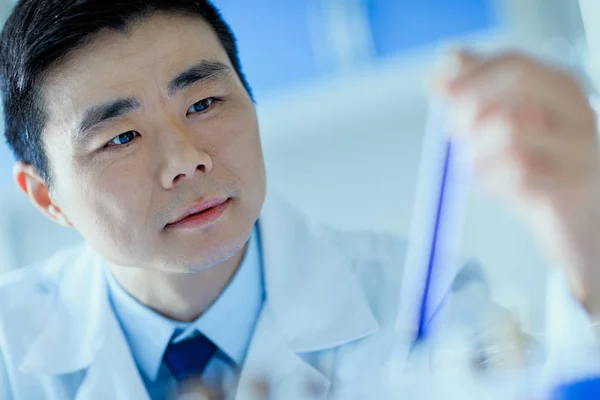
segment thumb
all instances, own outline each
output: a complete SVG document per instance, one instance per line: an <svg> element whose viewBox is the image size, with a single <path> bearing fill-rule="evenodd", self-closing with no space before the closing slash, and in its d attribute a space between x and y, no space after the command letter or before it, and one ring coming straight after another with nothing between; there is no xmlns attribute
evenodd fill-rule
<svg viewBox="0 0 600 400"><path fill-rule="evenodd" d="M440 58L436 61L433 76L433 90L441 94L446 94L450 92L453 86L453 83L474 70L483 63L483 58L477 55L473 52L464 48L459 48L444 52Z"/></svg>

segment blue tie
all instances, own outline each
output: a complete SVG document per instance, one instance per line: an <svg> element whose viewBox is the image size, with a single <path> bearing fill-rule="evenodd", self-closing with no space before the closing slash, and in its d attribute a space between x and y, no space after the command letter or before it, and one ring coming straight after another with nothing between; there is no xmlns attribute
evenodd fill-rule
<svg viewBox="0 0 600 400"><path fill-rule="evenodd" d="M163 358L165 364L174 378L178 381L191 377L200 377L218 348L204 335L197 336L178 343L172 343L168 346Z"/></svg>

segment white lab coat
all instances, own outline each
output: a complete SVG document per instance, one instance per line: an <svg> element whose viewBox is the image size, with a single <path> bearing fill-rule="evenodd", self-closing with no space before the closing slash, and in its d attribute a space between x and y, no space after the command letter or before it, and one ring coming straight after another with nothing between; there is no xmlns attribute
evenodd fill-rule
<svg viewBox="0 0 600 400"><path fill-rule="evenodd" d="M259 220L264 264L266 299L242 370L236 400L251 399L251 382L258 377L270 377L276 393L286 393L308 378L323 389L318 398L363 399L388 399L389 370L392 352L402 340L395 331L405 246L402 242L391 237L342 233L310 225L290 207L272 196L268 196ZM149 399L124 335L108 301L106 284L100 258L90 247L62 252L38 267L19 271L3 279L0 290L0 399L102 400L111 399ZM276 398L293 399L290 394Z"/></svg>

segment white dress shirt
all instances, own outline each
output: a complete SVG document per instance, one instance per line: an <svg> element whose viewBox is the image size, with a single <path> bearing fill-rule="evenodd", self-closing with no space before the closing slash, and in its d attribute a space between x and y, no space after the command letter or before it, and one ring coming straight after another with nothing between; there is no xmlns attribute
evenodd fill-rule
<svg viewBox="0 0 600 400"><path fill-rule="evenodd" d="M175 388L175 382L162 361L164 353L170 342L177 343L200 333L204 335L216 345L219 350L209 363L203 375L203 379L207 385L220 390L232 388L244 361L264 300L264 288L258 227L254 229L240 267L224 291L211 307L194 322L184 323L171 320L159 314L135 300L117 283L107 266L106 272L111 303L123 330L149 393L152 399L165 399Z"/></svg>

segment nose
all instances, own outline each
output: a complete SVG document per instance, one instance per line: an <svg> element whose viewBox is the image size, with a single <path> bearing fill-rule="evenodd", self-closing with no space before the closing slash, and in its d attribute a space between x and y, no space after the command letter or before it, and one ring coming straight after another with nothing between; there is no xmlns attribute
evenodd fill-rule
<svg viewBox="0 0 600 400"><path fill-rule="evenodd" d="M169 135L169 139L163 148L164 166L161 172L161 184L166 189L171 189L177 186L181 182L194 179L197 174L207 174L213 169L212 157L205 151L199 148L197 141L192 140L192 134L188 133L180 129Z"/></svg>

